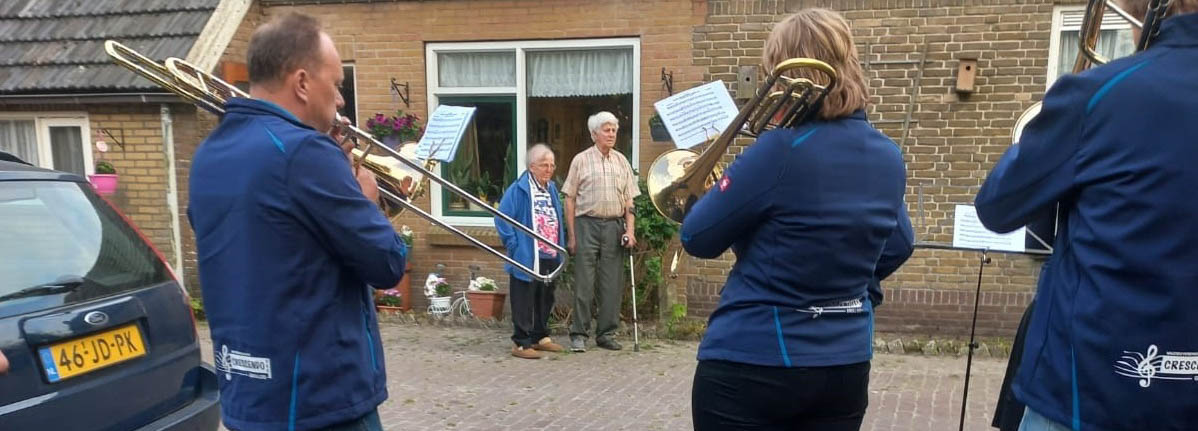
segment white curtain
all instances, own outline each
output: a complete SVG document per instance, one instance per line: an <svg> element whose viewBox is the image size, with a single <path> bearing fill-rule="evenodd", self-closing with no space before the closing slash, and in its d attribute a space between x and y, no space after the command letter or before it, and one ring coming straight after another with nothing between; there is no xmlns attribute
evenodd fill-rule
<svg viewBox="0 0 1198 431"><path fill-rule="evenodd" d="M86 175L83 156L82 132L79 127L71 126L63 126L61 127L50 127L50 135L52 159L56 170L75 173L81 175Z"/></svg>
<svg viewBox="0 0 1198 431"><path fill-rule="evenodd" d="M438 67L439 83L441 87L514 87L516 83L515 51L506 52L450 52L438 53Z"/></svg>
<svg viewBox="0 0 1198 431"><path fill-rule="evenodd" d="M1135 48L1135 44L1131 39L1131 31L1127 29L1119 30L1104 30L1100 32L1096 50L1100 54L1111 60L1131 54ZM1078 53L1079 30L1061 32L1061 50L1058 58L1056 78L1071 73Z"/></svg>
<svg viewBox="0 0 1198 431"><path fill-rule="evenodd" d="M33 165L39 165L37 142L34 121L30 120L0 120L0 150L11 154Z"/></svg>
<svg viewBox="0 0 1198 431"><path fill-rule="evenodd" d="M592 50L548 51L531 51L527 53L528 69L528 97L552 97L595 96L621 94L630 94L633 90L633 61L631 49L598 49Z"/></svg>

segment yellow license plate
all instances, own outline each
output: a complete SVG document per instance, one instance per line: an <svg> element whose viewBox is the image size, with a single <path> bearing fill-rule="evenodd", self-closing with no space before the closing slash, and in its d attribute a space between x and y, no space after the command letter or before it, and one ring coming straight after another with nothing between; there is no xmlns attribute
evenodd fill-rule
<svg viewBox="0 0 1198 431"><path fill-rule="evenodd" d="M143 338L137 325L132 324L70 341L41 347L38 352L50 383L84 374L122 362L140 357L146 354Z"/></svg>

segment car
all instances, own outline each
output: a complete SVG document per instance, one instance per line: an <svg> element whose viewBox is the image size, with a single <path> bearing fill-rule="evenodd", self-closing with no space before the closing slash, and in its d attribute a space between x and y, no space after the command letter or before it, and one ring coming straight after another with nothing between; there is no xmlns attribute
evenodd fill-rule
<svg viewBox="0 0 1198 431"><path fill-rule="evenodd" d="M0 160L0 349L10 369L0 376L0 430L216 430L220 422L218 379L212 366L202 362L199 339L189 296L161 255L123 214L93 190L90 184L79 175L43 169L21 163Z"/></svg>

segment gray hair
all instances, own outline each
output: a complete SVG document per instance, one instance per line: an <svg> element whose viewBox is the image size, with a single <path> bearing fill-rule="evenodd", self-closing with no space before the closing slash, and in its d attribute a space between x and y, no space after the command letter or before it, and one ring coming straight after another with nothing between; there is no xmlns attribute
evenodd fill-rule
<svg viewBox="0 0 1198 431"><path fill-rule="evenodd" d="M318 21L311 16L299 13L290 13L273 19L256 29L251 36L247 52L248 73L251 84L271 84L296 69L310 68L319 63L322 54L320 48L322 29Z"/></svg>
<svg viewBox="0 0 1198 431"><path fill-rule="evenodd" d="M613 123L618 127L619 123L618 119L611 113L606 111L601 111L589 117L588 122L588 128L591 133L596 133L604 124Z"/></svg>
<svg viewBox="0 0 1198 431"><path fill-rule="evenodd" d="M530 147L527 152L527 157L528 165L531 166L547 156L553 156L553 151L549 146L543 143L537 143Z"/></svg>

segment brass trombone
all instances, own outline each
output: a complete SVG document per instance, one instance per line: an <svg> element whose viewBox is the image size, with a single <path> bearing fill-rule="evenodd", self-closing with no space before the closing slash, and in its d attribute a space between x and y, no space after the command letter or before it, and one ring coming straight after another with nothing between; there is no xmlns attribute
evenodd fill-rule
<svg viewBox="0 0 1198 431"><path fill-rule="evenodd" d="M779 127L792 128L808 120L817 113L821 102L837 79L836 71L829 65L819 60L804 58L793 58L778 64L750 100L741 109L738 114L714 141L700 155L689 149L675 149L662 154L650 166L647 184L649 195L658 212L668 219L681 223L691 208L721 175L723 169L720 161L735 138L740 135L756 137L767 130ZM825 75L829 81L827 85L820 85L806 78L794 78L787 76L800 69L812 69ZM780 84L783 90L770 92ZM784 114L774 121L778 113Z"/></svg>
<svg viewBox="0 0 1198 431"><path fill-rule="evenodd" d="M348 124L342 132L356 143L366 142L366 149L352 149L355 163L372 171L380 183L379 190L385 212L390 217L405 209L462 238L471 244L498 257L534 278L548 283L558 276L566 265L567 250L499 211L431 171L431 164L422 165L414 161L415 145L411 144L397 151L383 144L364 131ZM419 193L425 178L436 182L536 239L553 247L563 259L550 274L542 275L458 229L442 221L415 205L411 199ZM223 115L225 101L234 97L251 97L242 90L178 58L169 58L161 64L113 40L105 42L105 51L118 64L216 115ZM374 149L384 152L389 158L369 154ZM337 124L342 124L342 117L337 115ZM408 185L413 186L412 190L406 191ZM390 212L387 205L393 205Z"/></svg>
<svg viewBox="0 0 1198 431"><path fill-rule="evenodd" d="M1151 0L1148 4L1145 15L1142 20L1134 16L1120 7L1113 0L1088 0L1078 37L1079 48L1072 73L1080 73L1094 66L1106 64L1110 60L1097 52L1097 45L1105 12L1108 8L1135 28L1140 29L1140 35L1137 40L1135 52L1146 50L1159 34L1160 25L1166 17L1172 0ZM1012 132L1012 143L1018 142L1024 128L1041 110L1041 102L1037 102L1028 108L1020 115Z"/></svg>
<svg viewBox="0 0 1198 431"><path fill-rule="evenodd" d="M837 80L837 73L830 65L818 60L806 58L793 58L782 62L775 67L765 81L729 124L701 154L688 149L675 149L662 154L650 166L647 182L649 197L659 213L677 223L681 223L692 207L722 175L723 167L720 161L735 138L741 135L756 137L767 130L779 127L793 128L816 116L822 101ZM801 69L812 69L827 77L828 83L822 86L807 78L785 76ZM675 249L669 268L669 276L675 279L681 250ZM779 91L771 91L780 85L783 89Z"/></svg>

